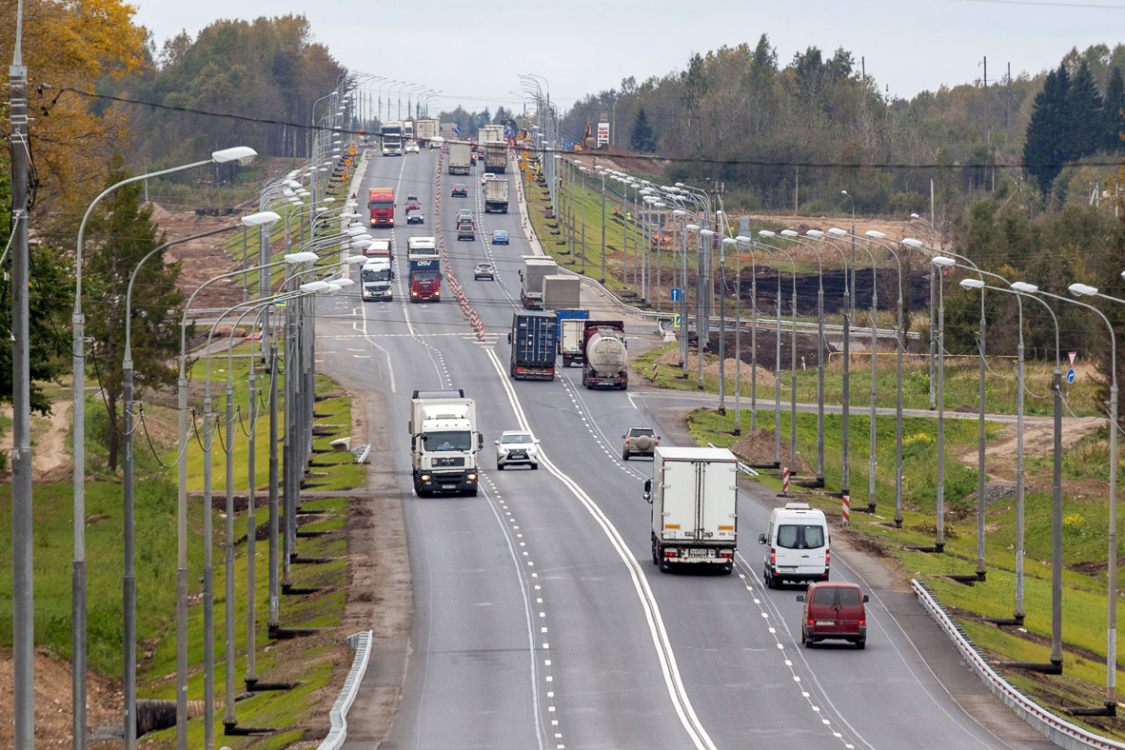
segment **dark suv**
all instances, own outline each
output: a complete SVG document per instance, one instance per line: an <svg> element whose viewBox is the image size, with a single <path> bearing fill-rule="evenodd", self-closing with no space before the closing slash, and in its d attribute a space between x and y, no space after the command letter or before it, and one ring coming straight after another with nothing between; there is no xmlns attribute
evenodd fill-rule
<svg viewBox="0 0 1125 750"><path fill-rule="evenodd" d="M633 427L623 436L624 442L622 456L622 460L628 460L632 457L639 456L653 457L655 448L658 443L658 438L652 428L644 427Z"/></svg>

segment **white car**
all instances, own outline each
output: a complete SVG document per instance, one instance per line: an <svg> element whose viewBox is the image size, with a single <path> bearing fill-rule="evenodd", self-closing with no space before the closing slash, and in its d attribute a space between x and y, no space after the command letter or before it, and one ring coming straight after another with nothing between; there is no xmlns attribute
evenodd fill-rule
<svg viewBox="0 0 1125 750"><path fill-rule="evenodd" d="M539 442L529 431L506 431L501 434L500 440L495 440L497 469L502 470L511 465L529 465L531 469L536 470L539 462L537 449Z"/></svg>
<svg viewBox="0 0 1125 750"><path fill-rule="evenodd" d="M405 143L404 152L407 153L419 153L420 149L418 143L415 141L409 141Z"/></svg>

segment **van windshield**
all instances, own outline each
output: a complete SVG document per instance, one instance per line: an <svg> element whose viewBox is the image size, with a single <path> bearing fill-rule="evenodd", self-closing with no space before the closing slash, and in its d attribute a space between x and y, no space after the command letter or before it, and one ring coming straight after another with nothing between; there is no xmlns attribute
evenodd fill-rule
<svg viewBox="0 0 1125 750"><path fill-rule="evenodd" d="M784 524L779 526L777 536L777 546L789 549L797 549L820 548L825 546L824 531L823 526L815 525Z"/></svg>

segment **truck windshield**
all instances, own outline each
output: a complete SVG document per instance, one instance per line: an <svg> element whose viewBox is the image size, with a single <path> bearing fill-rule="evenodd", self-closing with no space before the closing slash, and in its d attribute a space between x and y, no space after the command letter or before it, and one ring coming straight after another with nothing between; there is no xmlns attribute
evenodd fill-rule
<svg viewBox="0 0 1125 750"><path fill-rule="evenodd" d="M385 268L380 270L370 271L366 270L362 271L362 280L366 282L389 281L391 277L389 268Z"/></svg>
<svg viewBox="0 0 1125 750"><path fill-rule="evenodd" d="M433 271L416 271L412 276L412 280L416 282L436 282L438 277L437 272Z"/></svg>
<svg viewBox="0 0 1125 750"><path fill-rule="evenodd" d="M369 202L369 209L384 210L393 210L394 205L393 201L387 200L373 200Z"/></svg>
<svg viewBox="0 0 1125 750"><path fill-rule="evenodd" d="M452 451L469 451L472 445L471 433L467 431L450 432L433 432L423 434L423 440L424 450L429 452Z"/></svg>
<svg viewBox="0 0 1125 750"><path fill-rule="evenodd" d="M789 549L799 549L820 548L825 546L823 527L816 525L804 525L789 524L779 526L777 537L777 546Z"/></svg>

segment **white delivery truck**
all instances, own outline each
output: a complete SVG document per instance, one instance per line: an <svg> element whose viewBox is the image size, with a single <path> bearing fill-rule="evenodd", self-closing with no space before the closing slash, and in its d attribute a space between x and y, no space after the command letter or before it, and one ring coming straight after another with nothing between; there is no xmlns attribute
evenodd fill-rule
<svg viewBox="0 0 1125 750"><path fill-rule="evenodd" d="M557 263L552 259L544 256L528 255L523 257L524 267L520 272L521 282L521 302L526 309L543 309L543 281L544 277L557 274L558 268Z"/></svg>
<svg viewBox="0 0 1125 750"><path fill-rule="evenodd" d="M784 581L803 582L817 582L829 580L830 566L830 535L825 515L821 510L811 508L807 503L791 502L782 507L773 509L767 532L759 536L758 542L766 546L763 576L767 588L779 587Z"/></svg>
<svg viewBox="0 0 1125 750"><path fill-rule="evenodd" d="M543 309L547 311L568 310L581 308L580 294L581 282L580 277L560 274L545 276L542 283L543 295Z"/></svg>
<svg viewBox="0 0 1125 750"><path fill-rule="evenodd" d="M483 446L483 437L477 430L475 403L472 398L465 398L462 390L443 390L427 391L415 390L412 397L409 422L414 490L420 496L428 496L439 492L478 495L478 452Z"/></svg>
<svg viewBox="0 0 1125 750"><path fill-rule="evenodd" d="M654 478L645 482L646 497L652 505L651 524L652 560L663 571L669 571L673 565L684 564L716 566L727 575L733 571L737 528L737 459L730 450L723 448L684 448L657 445L654 452Z"/></svg>
<svg viewBox="0 0 1125 750"><path fill-rule="evenodd" d="M509 191L509 184L507 180L493 179L485 182L485 213L508 213Z"/></svg>
<svg viewBox="0 0 1125 750"><path fill-rule="evenodd" d="M449 144L449 156L448 173L451 175L469 175L472 158L471 143L460 141L454 141Z"/></svg>
<svg viewBox="0 0 1125 750"><path fill-rule="evenodd" d="M564 367L569 367L574 363L582 364L584 360L585 346L585 318L559 318L559 339L558 352L562 355Z"/></svg>

